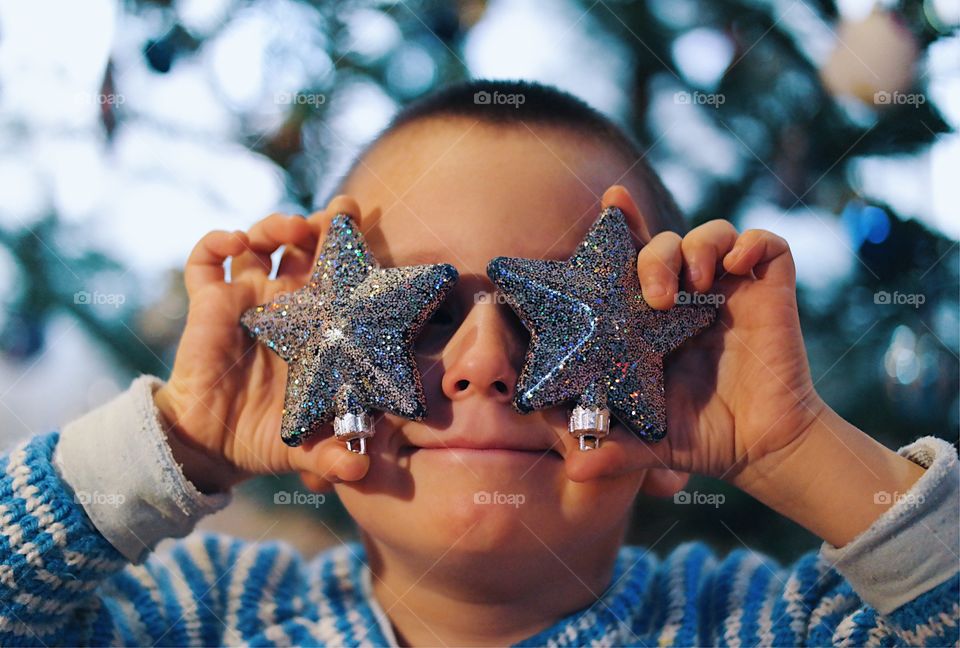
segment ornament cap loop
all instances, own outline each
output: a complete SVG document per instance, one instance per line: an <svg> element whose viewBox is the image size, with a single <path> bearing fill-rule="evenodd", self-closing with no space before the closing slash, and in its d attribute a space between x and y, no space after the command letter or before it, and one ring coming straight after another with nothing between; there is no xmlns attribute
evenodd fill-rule
<svg viewBox="0 0 960 648"><path fill-rule="evenodd" d="M609 409L602 407L585 407L579 405L572 410L568 427L570 434L578 438L580 450L585 451L599 448L603 438L609 435L610 414Z"/></svg>
<svg viewBox="0 0 960 648"><path fill-rule="evenodd" d="M348 450L358 454L366 454L366 439L373 436L375 432L373 418L366 412L357 413L347 412L336 416L333 423L334 433L337 439L344 441Z"/></svg>

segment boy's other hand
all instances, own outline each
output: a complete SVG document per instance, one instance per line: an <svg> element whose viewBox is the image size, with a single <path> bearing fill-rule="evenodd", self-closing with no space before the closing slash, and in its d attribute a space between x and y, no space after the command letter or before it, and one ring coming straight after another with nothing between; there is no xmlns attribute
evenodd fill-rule
<svg viewBox="0 0 960 648"><path fill-rule="evenodd" d="M318 245L323 239L333 214L345 212L359 217L359 208L355 200L341 195L310 218L273 214L256 223L248 232L211 231L198 242L186 264L184 278L190 302L186 323L169 381L155 394L155 400L168 427L171 445L187 476L199 489L210 492L224 489L253 474L299 472L319 477L310 483L317 488L338 480L349 481L363 477L369 465L368 457L346 452L331 435L319 435L298 448L286 447L279 434L288 367L280 357L250 337L239 324L243 311L269 300L278 293L296 290L305 284L313 270ZM271 279L271 255L283 245L284 250L275 279ZM225 281L224 262L230 258L230 282Z"/></svg>
<svg viewBox="0 0 960 648"><path fill-rule="evenodd" d="M737 482L744 472L759 468L798 441L826 406L814 389L801 334L796 299L795 267L787 242L771 232L753 229L739 234L729 221L715 220L699 226L682 238L673 232L660 233L648 241L638 254L638 273L644 298L656 310L695 300L719 304L717 322L667 357L665 361L668 433L660 443L646 444L618 426L594 457L577 457L571 471L577 479L641 468L660 468L704 474Z"/></svg>

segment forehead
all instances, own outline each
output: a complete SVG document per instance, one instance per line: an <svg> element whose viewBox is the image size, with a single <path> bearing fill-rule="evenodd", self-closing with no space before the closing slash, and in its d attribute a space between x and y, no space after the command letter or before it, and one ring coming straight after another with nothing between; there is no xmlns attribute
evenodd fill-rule
<svg viewBox="0 0 960 648"><path fill-rule="evenodd" d="M428 120L405 127L380 143L368 154L347 182L344 192L356 197L362 210L361 227L380 263L389 266L441 262L453 263L462 274L484 274L487 263L495 256L567 259L599 213L601 194L612 184L624 182L625 164L607 147L571 132L550 127L516 124L501 126L459 119Z"/></svg>

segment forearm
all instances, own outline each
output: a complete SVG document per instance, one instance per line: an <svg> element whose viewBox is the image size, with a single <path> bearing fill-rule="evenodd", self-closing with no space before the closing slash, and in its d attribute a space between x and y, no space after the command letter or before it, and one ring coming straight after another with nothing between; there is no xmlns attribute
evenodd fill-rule
<svg viewBox="0 0 960 648"><path fill-rule="evenodd" d="M894 502L897 496L905 494L925 472L922 467L884 446L843 419L831 409L827 408L797 440L774 455L765 458L735 479L734 483L755 498L808 529L832 545L842 547L873 524Z"/></svg>

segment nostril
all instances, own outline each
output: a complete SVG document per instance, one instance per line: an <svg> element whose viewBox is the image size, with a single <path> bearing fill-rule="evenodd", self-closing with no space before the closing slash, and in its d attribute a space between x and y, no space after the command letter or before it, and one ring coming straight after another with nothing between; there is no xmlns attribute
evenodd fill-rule
<svg viewBox="0 0 960 648"><path fill-rule="evenodd" d="M465 379L460 379L462 380L457 381L455 385L458 391L463 391L467 389L469 385L469 381Z"/></svg>
<svg viewBox="0 0 960 648"><path fill-rule="evenodd" d="M508 394L508 387L503 381L497 380L494 384L495 389L502 394Z"/></svg>

